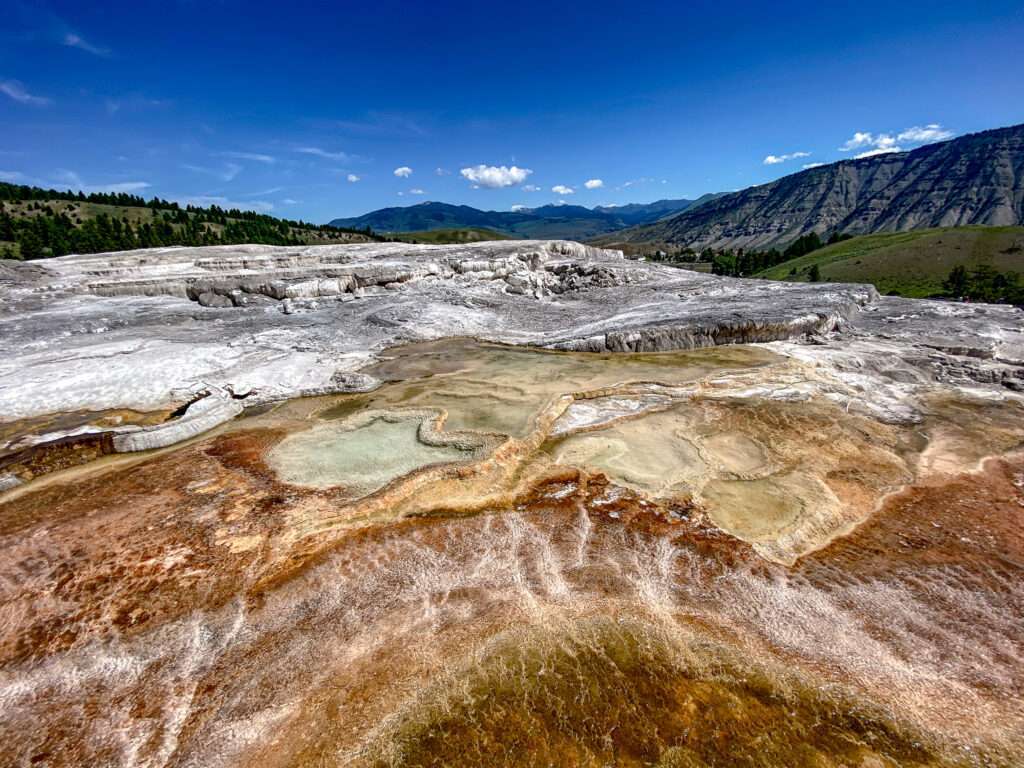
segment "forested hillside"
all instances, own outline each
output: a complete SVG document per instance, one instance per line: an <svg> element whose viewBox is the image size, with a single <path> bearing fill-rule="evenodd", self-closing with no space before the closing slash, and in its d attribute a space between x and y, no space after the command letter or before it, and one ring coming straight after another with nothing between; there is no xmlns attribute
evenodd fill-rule
<svg viewBox="0 0 1024 768"><path fill-rule="evenodd" d="M155 198L148 201L135 195L99 193L87 194L0 183L0 258L31 260L75 253L90 253L178 245L188 246L251 243L289 245L377 241L382 239L368 229L358 230L277 218L269 215L235 209L226 210L216 206L198 207Z"/></svg>

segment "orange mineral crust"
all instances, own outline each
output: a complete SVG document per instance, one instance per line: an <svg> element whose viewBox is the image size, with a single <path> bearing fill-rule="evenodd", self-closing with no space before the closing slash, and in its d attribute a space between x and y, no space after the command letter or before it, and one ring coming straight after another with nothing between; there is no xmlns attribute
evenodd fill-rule
<svg viewBox="0 0 1024 768"><path fill-rule="evenodd" d="M662 359L588 358L592 389L572 380L574 358L462 345L406 349L389 364L396 380L371 393L294 400L258 411L172 448L40 466L41 474L0 499L0 766L447 766L451 765L712 766L1016 766L1024 763L1024 427L1017 402L963 394L930 398L915 421L891 421L823 395L820 372L758 350Z"/></svg>

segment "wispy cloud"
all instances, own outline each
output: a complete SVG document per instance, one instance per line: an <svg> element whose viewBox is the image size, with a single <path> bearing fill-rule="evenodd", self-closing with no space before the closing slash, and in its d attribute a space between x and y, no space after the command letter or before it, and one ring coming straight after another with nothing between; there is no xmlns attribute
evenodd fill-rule
<svg viewBox="0 0 1024 768"><path fill-rule="evenodd" d="M400 114L370 111L363 119L345 120L335 120L332 124L345 133L364 135L402 137L426 136L426 131L416 120Z"/></svg>
<svg viewBox="0 0 1024 768"><path fill-rule="evenodd" d="M294 151L301 154L309 155L340 162L345 162L350 161L353 157L344 152L330 152L320 147L312 146L304 146L302 147L296 147Z"/></svg>
<svg viewBox="0 0 1024 768"><path fill-rule="evenodd" d="M148 182L134 181L122 182L104 185L97 185L85 187L85 191L90 192L122 193L138 192L148 188L151 186Z"/></svg>
<svg viewBox="0 0 1024 768"><path fill-rule="evenodd" d="M780 164L795 159L804 158L810 156L810 152L799 151L778 155L770 154L765 157L762 163L766 165Z"/></svg>
<svg viewBox="0 0 1024 768"><path fill-rule="evenodd" d="M534 171L530 169L520 168L514 165L510 167L502 166L490 166L481 164L473 167L468 167L460 169L460 175L472 183L474 188L486 188L493 189L502 188L522 183Z"/></svg>
<svg viewBox="0 0 1024 768"><path fill-rule="evenodd" d="M120 97L109 97L104 100L104 104L108 114L112 115L124 110L129 110L133 111L145 109L166 107L173 103L170 100L150 98L139 94L130 94Z"/></svg>
<svg viewBox="0 0 1024 768"><path fill-rule="evenodd" d="M401 166L394 169L393 175L400 178L407 178L412 175L413 171L412 167L405 166Z"/></svg>
<svg viewBox="0 0 1024 768"><path fill-rule="evenodd" d="M439 176L443 176L450 175L451 171L441 167L437 167L435 170L435 175Z"/></svg>
<svg viewBox="0 0 1024 768"><path fill-rule="evenodd" d="M285 198L280 201L282 205L296 205L301 204L302 201L297 200L290 198Z"/></svg>
<svg viewBox="0 0 1024 768"><path fill-rule="evenodd" d="M551 191L556 194L561 195L570 195L575 193L575 190L571 187L564 185L559 184L551 187Z"/></svg>
<svg viewBox="0 0 1024 768"><path fill-rule="evenodd" d="M70 31L65 33L62 40L62 44L69 47L78 49L100 57L108 57L112 54L108 48L103 47L92 44L87 41L79 35Z"/></svg>
<svg viewBox="0 0 1024 768"><path fill-rule="evenodd" d="M221 196L199 195L176 199L179 204L189 204L201 207L206 207L214 205L227 210L233 209L246 210L262 213L268 213L275 208L272 202L263 200L235 201Z"/></svg>
<svg viewBox="0 0 1024 768"><path fill-rule="evenodd" d="M238 151L224 151L216 153L218 156L227 158L257 162L265 164L273 164L278 160L273 156L266 154Z"/></svg>
<svg viewBox="0 0 1024 768"><path fill-rule="evenodd" d="M808 163L801 165L804 170L822 166L827 164L823 162L811 162L813 163Z"/></svg>
<svg viewBox="0 0 1024 768"><path fill-rule="evenodd" d="M641 177L639 178L629 180L616 187L616 191L621 191L629 188L633 186L649 183L655 181L655 179L648 177Z"/></svg>
<svg viewBox="0 0 1024 768"><path fill-rule="evenodd" d="M183 164L182 167L193 172L212 176L226 182L232 181L243 170L243 166L236 163L228 162L217 168L213 168L191 164Z"/></svg>
<svg viewBox="0 0 1024 768"><path fill-rule="evenodd" d="M0 170L0 181L4 181L10 183L21 184L30 183L30 179L23 173L19 171L10 171Z"/></svg>
<svg viewBox="0 0 1024 768"><path fill-rule="evenodd" d="M264 197L275 194L283 190L285 187L276 186L268 189L241 195L243 197L247 198L260 197Z"/></svg>
<svg viewBox="0 0 1024 768"><path fill-rule="evenodd" d="M601 188L605 185L602 179L595 178L587 180L584 184L584 187L589 190Z"/></svg>
<svg viewBox="0 0 1024 768"><path fill-rule="evenodd" d="M125 181L103 184L87 184L77 172L65 169L61 169L54 174L52 182L44 182L44 186L53 186L75 190L80 190L87 193L131 193L143 191L151 186L147 181Z"/></svg>
<svg viewBox="0 0 1024 768"><path fill-rule="evenodd" d="M23 39L71 48L101 57L111 57L110 49L87 40L59 16L49 9L50 4L44 0L7 0L3 5L4 33L9 28L19 30Z"/></svg>
<svg viewBox="0 0 1024 768"><path fill-rule="evenodd" d="M409 194L416 195L424 195L425 191L423 189L419 188L413 188L409 190Z"/></svg>
<svg viewBox="0 0 1024 768"><path fill-rule="evenodd" d="M349 173L346 178L349 183L358 183L362 178L358 175L353 173Z"/></svg>
<svg viewBox="0 0 1024 768"><path fill-rule="evenodd" d="M521 187L522 191L529 192L537 192L541 191L541 187L537 185L528 184Z"/></svg>
<svg viewBox="0 0 1024 768"><path fill-rule="evenodd" d="M914 126L894 134L890 133L855 132L852 137L839 147L839 151L847 152L857 150L864 150L855 155L857 159L895 152L903 152L906 145L917 146L949 139L955 136L954 132L944 128L939 123L932 123L922 126Z"/></svg>
<svg viewBox="0 0 1024 768"><path fill-rule="evenodd" d="M12 99L23 104L35 106L44 106L52 103L51 99L34 95L27 91L21 82L14 80L5 80L0 82L0 92Z"/></svg>

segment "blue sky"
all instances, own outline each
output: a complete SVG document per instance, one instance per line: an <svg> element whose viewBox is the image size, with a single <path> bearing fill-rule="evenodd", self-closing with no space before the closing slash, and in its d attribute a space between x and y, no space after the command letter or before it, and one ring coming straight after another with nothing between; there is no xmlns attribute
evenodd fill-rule
<svg viewBox="0 0 1024 768"><path fill-rule="evenodd" d="M563 201L584 205L621 204L743 188L800 170L804 165L897 148L907 149L938 138L1024 122L1024 2L904 2L891 4L830 2L503 3L465 2L283 3L150 0L96 3L0 1L0 180L93 190L119 189L184 201L243 206L316 222L430 199L500 210Z"/></svg>

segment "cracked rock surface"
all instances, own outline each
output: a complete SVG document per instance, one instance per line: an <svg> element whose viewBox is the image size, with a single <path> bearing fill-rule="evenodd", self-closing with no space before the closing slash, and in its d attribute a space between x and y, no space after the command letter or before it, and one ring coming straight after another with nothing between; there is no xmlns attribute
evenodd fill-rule
<svg viewBox="0 0 1024 768"><path fill-rule="evenodd" d="M290 247L256 245L158 249L65 257L35 263L0 262L0 413L5 422L57 412L119 408L153 410L188 402L201 393L228 393L251 404L290 397L372 387L373 383L351 375L372 361L379 350L401 343L458 336L576 351L663 351L736 343L779 342L786 354L826 364L868 389L893 390L929 380L1015 391L1024 387L1022 312L1009 307L955 304L880 297L871 286L769 282L725 278L624 259L621 253L564 241L505 241L453 246L410 245L401 243Z"/></svg>

